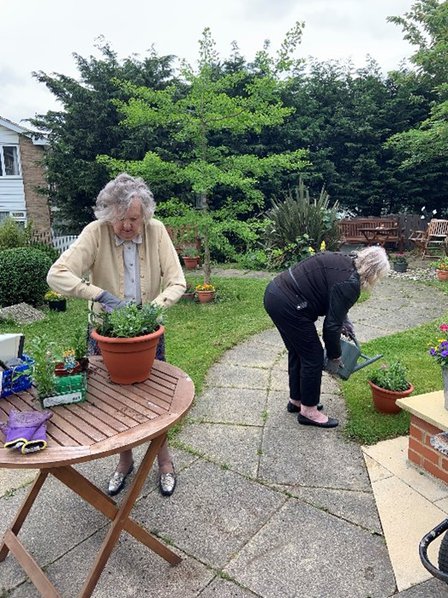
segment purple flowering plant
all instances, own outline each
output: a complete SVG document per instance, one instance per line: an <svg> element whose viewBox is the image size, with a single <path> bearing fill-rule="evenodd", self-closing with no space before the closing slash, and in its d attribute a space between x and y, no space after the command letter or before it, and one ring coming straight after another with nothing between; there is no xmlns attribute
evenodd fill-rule
<svg viewBox="0 0 448 598"><path fill-rule="evenodd" d="M429 355L435 358L438 363L442 366L448 366L448 324L444 323L439 326L440 331L444 334L444 338L438 338L435 345L430 347L429 351Z"/></svg>

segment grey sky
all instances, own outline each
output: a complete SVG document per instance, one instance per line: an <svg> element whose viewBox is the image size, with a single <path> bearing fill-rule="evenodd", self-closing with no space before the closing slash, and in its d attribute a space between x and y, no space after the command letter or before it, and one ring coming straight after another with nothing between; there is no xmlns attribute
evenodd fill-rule
<svg viewBox="0 0 448 598"><path fill-rule="evenodd" d="M97 53L94 46L96 37L103 35L121 58L134 54L143 55L153 44L159 55L172 54L193 62L197 56L198 40L204 27L210 27L221 56L228 56L233 39L237 42L242 54L250 61L266 39L270 39L272 51L277 51L286 32L298 21L305 21L304 36L296 56L313 56L321 60L351 59L355 66L364 66L367 53L376 59L385 71L396 68L401 60L410 56L414 50L403 40L401 28L386 22L386 16L403 14L411 8L413 0L191 0L168 0L128 0L124 2L108 0L0 0L0 115L16 122L57 107L51 94L31 77L32 71L57 72L76 77L77 73L72 56L73 51L85 57Z"/></svg>

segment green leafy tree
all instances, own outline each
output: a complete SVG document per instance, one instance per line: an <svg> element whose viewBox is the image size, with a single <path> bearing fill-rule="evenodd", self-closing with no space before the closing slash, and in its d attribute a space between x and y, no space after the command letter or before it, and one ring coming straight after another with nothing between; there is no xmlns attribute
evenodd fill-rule
<svg viewBox="0 0 448 598"><path fill-rule="evenodd" d="M280 97L281 82L278 73L291 65L291 55L301 36L301 27L299 23L286 37L275 62L265 50L258 54L259 75L246 84L239 94L229 93L240 86L246 74L238 70L222 74L219 67L219 59L209 30L205 29L200 43L199 62L196 70L184 61L181 73L186 88L180 96L178 86L172 84L161 91L128 83L121 86L132 98L126 102L117 102L125 117L124 126L135 128L164 128L181 149L176 159L170 159L159 151L148 151L143 160L133 161L117 160L110 156L100 157L98 161L114 173L124 170L152 181L162 177L170 179L173 184L186 183L202 212L204 255L204 277L206 283L210 282L210 220L207 215L213 204L213 193L226 189L229 195L237 193L240 198L237 203L230 197L222 208L229 210L235 218L264 207L264 197L257 185L260 179L282 169L297 172L306 165L306 151L298 150L260 155L253 153L235 154L228 151L228 147L216 143L216 136L224 133L236 139L250 131L259 133L266 127L277 127L293 110L282 105Z"/></svg>
<svg viewBox="0 0 448 598"><path fill-rule="evenodd" d="M410 11L403 16L389 17L390 21L402 27L405 39L417 48L411 60L416 66L421 77L434 94L434 100L430 110L417 125L391 137L387 145L394 150L401 162L400 166L406 173L419 172L424 176L431 176L433 192L428 195L429 201L424 202L432 208L439 208L440 212L446 211L446 193L443 192L448 162L448 2L436 0L422 0L414 3Z"/></svg>
<svg viewBox="0 0 448 598"><path fill-rule="evenodd" d="M86 58L73 54L79 73L79 81L62 74L49 75L41 71L34 74L38 81L45 84L61 105L61 110L48 112L31 120L33 125L48 133L50 148L46 155L46 161L48 188L41 191L47 194L52 205L58 207L57 216L59 226L76 232L93 219L92 206L99 191L108 181L108 170L96 160L96 155L106 153L117 158L141 159L150 147L164 147L167 152L173 151L165 141L166 137L159 131L154 135L152 129L146 129L131 136L119 125L120 117L113 100L128 98L123 89L117 85L117 81L131 81L138 85L145 85L155 89L162 88L173 81L172 56L159 57L153 50L143 60L134 56L120 61L108 43L101 40L98 46L100 58L92 57Z"/></svg>

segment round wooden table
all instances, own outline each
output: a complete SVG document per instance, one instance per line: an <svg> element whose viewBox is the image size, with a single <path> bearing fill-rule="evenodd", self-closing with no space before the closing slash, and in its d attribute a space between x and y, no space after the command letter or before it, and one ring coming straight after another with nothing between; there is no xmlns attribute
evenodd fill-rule
<svg viewBox="0 0 448 598"><path fill-rule="evenodd" d="M80 594L83 598L90 596L123 529L172 564L177 564L182 559L129 517L131 511L169 429L184 416L192 404L194 396L194 384L187 374L167 363L155 361L149 378L145 382L131 385L118 385L110 382L101 357L91 357L90 360L86 402L52 407L53 417L48 421L47 432L48 447L40 452L23 455L16 450L3 448L4 437L0 430L0 468L23 468L40 469L39 473L12 524L5 534L0 549L0 562L11 551L41 594L49 598L58 597L59 593L18 538L18 534L40 490L49 474L54 476L111 520L110 528ZM106 494L71 466L74 464L97 459L126 450L150 441L144 457L120 507ZM32 390L0 399L0 420L5 422L12 408L19 411L42 410Z"/></svg>

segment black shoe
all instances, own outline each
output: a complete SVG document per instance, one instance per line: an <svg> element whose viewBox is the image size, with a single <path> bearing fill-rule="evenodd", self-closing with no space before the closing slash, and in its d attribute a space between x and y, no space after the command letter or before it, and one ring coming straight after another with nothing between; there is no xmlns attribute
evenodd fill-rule
<svg viewBox="0 0 448 598"><path fill-rule="evenodd" d="M304 416L299 413L297 417L299 424L324 428L333 428L338 426L339 422L337 419L331 418L329 417L327 422L322 423L313 420Z"/></svg>
<svg viewBox="0 0 448 598"><path fill-rule="evenodd" d="M288 401L287 407L287 411L290 413L299 413L300 411L300 407L298 407L294 404L292 402ZM317 410L320 411L324 408L323 404L319 403L317 406Z"/></svg>
<svg viewBox="0 0 448 598"><path fill-rule="evenodd" d="M134 465L132 464L127 473L120 473L115 471L109 482L108 493L110 496L114 496L120 492L123 488L125 484L127 478L133 470Z"/></svg>

